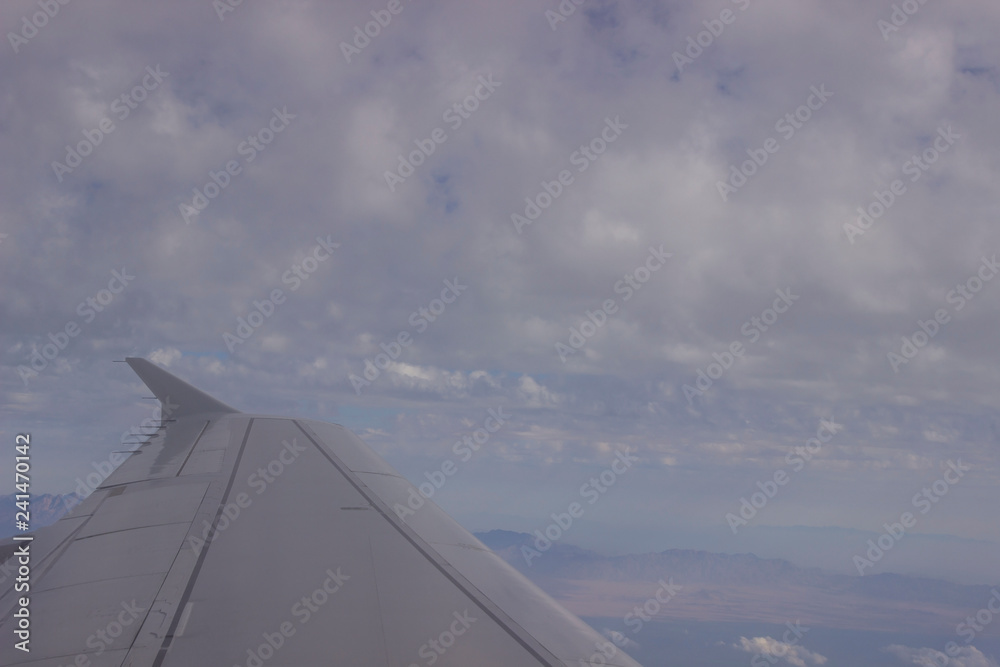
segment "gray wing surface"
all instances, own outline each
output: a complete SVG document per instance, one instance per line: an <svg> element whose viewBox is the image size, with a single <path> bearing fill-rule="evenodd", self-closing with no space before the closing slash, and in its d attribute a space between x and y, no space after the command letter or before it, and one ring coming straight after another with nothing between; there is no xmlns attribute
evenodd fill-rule
<svg viewBox="0 0 1000 667"><path fill-rule="evenodd" d="M12 647L16 593L10 580L0 596L0 665L64 666L229 666L259 667L324 665L414 667L425 666L609 665L635 667L639 664L563 608L478 541L344 427L315 421L240 413L145 360L126 360L164 405L173 405L170 420L64 519L37 533L31 545L31 653Z"/></svg>

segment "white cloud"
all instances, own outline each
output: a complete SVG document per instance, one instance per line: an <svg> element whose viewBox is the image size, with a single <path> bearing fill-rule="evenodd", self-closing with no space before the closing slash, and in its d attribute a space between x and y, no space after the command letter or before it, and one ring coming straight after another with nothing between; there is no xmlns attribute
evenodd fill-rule
<svg viewBox="0 0 1000 667"><path fill-rule="evenodd" d="M745 637L740 637L740 644L733 646L748 653L778 658L779 660L795 667L806 667L810 665L822 665L827 662L827 658L818 653L812 652L797 644L780 641L768 636L769 637L756 637L749 639Z"/></svg>
<svg viewBox="0 0 1000 667"><path fill-rule="evenodd" d="M920 667L998 667L998 662L986 656L974 646L963 646L958 649L957 655L951 657L940 651L930 648L915 648L902 645L888 645L884 650L899 659L902 664L916 665Z"/></svg>
<svg viewBox="0 0 1000 667"><path fill-rule="evenodd" d="M182 357L181 351L173 347L168 348L163 348L155 350L148 355L148 359L154 363L167 367Z"/></svg>

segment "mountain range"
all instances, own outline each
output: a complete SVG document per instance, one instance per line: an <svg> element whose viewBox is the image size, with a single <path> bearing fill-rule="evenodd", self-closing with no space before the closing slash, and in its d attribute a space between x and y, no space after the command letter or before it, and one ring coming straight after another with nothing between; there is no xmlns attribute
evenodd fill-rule
<svg viewBox="0 0 1000 667"><path fill-rule="evenodd" d="M665 604L656 604L656 621L679 620L718 622L751 621L780 624L798 620L812 627L891 632L927 632L949 636L963 619L985 607L992 597L1000 598L1000 587L958 584L942 580L894 574L843 575L798 566L784 559L760 558L752 554L727 554L685 549L670 549L654 553L609 556L562 542L548 544L527 533L495 530L475 534L484 544L575 613L584 617L623 618L656 596L665 583L676 587L676 594ZM76 496L43 494L33 497L30 505L32 530L53 523L76 502ZM0 538L16 532L14 494L0 497ZM981 635L1000 637L1000 624L986 624Z"/></svg>
<svg viewBox="0 0 1000 667"><path fill-rule="evenodd" d="M476 533L476 537L580 617L624 617L655 595L662 582L675 584L680 590L667 604L657 605L659 620L752 621L780 624L798 620L811 626L853 630L954 634L958 623L985 606L994 595L1000 599L1000 587L955 584L947 581L895 574L846 575L799 567L784 559L763 559L751 554L725 554L675 548L656 553L609 556L558 541L542 552L535 535L501 530ZM1000 636L1000 623L985 626L983 635Z"/></svg>

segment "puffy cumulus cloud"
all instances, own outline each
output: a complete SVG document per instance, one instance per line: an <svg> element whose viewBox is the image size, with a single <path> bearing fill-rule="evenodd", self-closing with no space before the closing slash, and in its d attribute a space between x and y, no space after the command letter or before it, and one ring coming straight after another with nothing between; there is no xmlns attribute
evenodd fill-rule
<svg viewBox="0 0 1000 667"><path fill-rule="evenodd" d="M755 655L766 656L769 663L778 665L782 661L795 667L806 667L810 665L821 665L826 664L827 658L818 653L810 651L797 644L780 641L768 636L751 638L741 637L739 644L733 647ZM777 658L779 663L773 663L769 658Z"/></svg>
<svg viewBox="0 0 1000 667"><path fill-rule="evenodd" d="M176 348L171 347L169 348L163 348L155 350L148 355L149 360L157 364L167 367L178 360L183 356L182 352Z"/></svg>
<svg viewBox="0 0 1000 667"><path fill-rule="evenodd" d="M518 386L518 395L527 403L528 407L551 407L557 405L557 397L544 386L528 375L524 375L519 379Z"/></svg>
<svg viewBox="0 0 1000 667"><path fill-rule="evenodd" d="M900 645L890 645L882 649L897 658L901 664L914 665L921 667L998 667L997 661L985 655L973 646L962 646L958 648L956 654L951 657L940 651L928 647L916 648Z"/></svg>
<svg viewBox="0 0 1000 667"><path fill-rule="evenodd" d="M648 500L692 508L683 520L707 531L816 430L818 417L833 414L847 427L802 470L793 512L768 509L761 522L874 530L935 476L942 461L959 457L974 466L977 481L938 504L919 529L997 541L1000 528L989 514L1000 480L992 455L998 437L995 332L1000 322L998 281L975 282L1000 247L994 192L1000 165L1000 131L991 112L1000 102L996 3L976 0L943 10L929 2L885 40L877 25L892 9L859 0L733 2L735 21L680 70L675 58L719 11L695 2L617 0L582 6L552 31L543 8L531 1L411 3L348 61L342 47L370 17L371 7L349 2L242 3L222 19L205 0L134 7L118 0L71 3L1 60L0 183L0 281L1 415L57 443L37 460L38 490L60 492L105 451L104 442L145 412L95 423L93 406L129 402L134 381L114 358L145 355L238 408L331 418L372 432L404 466L499 404L518 411L508 440L499 438L481 456L554 474L616 442L638 453L646 469L613 495L628 516L651 517ZM39 7L35 0L0 2L0 23L16 28ZM392 359L359 395L349 379L389 347ZM596 329L564 364L556 347L587 321ZM535 509L555 500L550 486L526 488ZM661 245L671 259L647 277L646 256ZM778 289L799 295L788 310L772 318ZM112 271L136 276L109 299ZM875 216L858 233L859 206ZM317 239L341 244L326 259ZM939 308L950 318L926 334ZM649 517L645 532L672 533ZM907 188L887 205L896 179ZM719 182L737 188L722 200ZM518 231L512 215L532 220Z"/></svg>

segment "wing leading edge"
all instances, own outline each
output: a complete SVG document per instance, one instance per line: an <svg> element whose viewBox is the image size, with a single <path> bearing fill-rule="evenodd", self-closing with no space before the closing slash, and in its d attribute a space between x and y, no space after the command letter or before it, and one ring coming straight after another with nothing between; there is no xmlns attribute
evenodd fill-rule
<svg viewBox="0 0 1000 667"><path fill-rule="evenodd" d="M416 512L396 512L417 490L346 428L316 421L240 413L143 359L127 360L162 403L178 404L170 422L109 476L92 495L58 524L37 534L40 561L33 566L34 651L28 655L0 645L0 664L67 665L84 655L91 665L243 665L250 667L323 664L404 666L499 665L639 665L562 607L479 542L428 499ZM0 632L11 632L12 589L0 597L0 611L6 615Z"/></svg>

